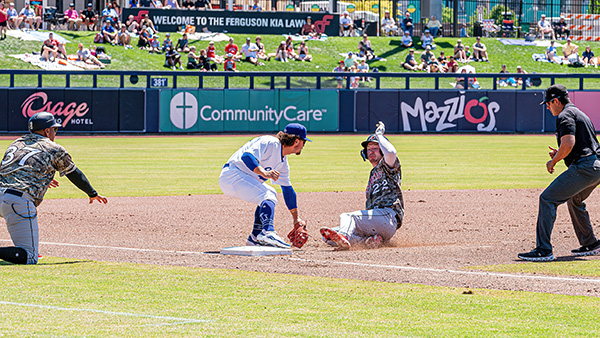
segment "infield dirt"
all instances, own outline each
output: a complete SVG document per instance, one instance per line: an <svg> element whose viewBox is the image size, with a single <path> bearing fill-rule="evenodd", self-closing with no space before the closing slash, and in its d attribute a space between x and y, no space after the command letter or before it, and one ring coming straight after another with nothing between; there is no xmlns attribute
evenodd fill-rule
<svg viewBox="0 0 600 338"><path fill-rule="evenodd" d="M576 295L600 296L600 280L576 277L556 278L526 274L489 273L464 268L479 265L510 264L536 264L516 260L517 253L531 250L535 245L535 226L540 190L458 190L454 191L404 191L406 214L403 226L386 247L370 250L335 251L321 240L318 229L323 226L337 226L340 213L362 209L364 205L364 194L359 192L326 192L297 194L301 217L307 220L310 237L303 249L294 251L293 256L271 257L247 257L218 255L219 250L224 247L244 245L252 226L255 206L223 195L156 197L111 197L108 205L88 204L87 199L73 200L46 200L38 209L39 214L41 253L50 256L110 261L225 269L240 269L264 272L460 287L534 291ZM571 255L569 250L579 247L565 206L560 206L553 234L554 253L560 260L591 260L599 257L578 258ZM290 214L282 203L276 207L275 227L284 237L292 227ZM587 201L593 225L600 224L600 199L595 191ZM5 243L10 238L4 226L0 229L0 237ZM600 230L595 226L596 234L600 234Z"/></svg>

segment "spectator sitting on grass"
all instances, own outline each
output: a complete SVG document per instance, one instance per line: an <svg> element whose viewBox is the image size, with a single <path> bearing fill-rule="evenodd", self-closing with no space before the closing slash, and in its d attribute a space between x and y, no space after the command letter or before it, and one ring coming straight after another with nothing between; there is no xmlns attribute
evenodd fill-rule
<svg viewBox="0 0 600 338"><path fill-rule="evenodd" d="M578 46L572 43L571 42L571 38L567 38L566 43L563 47L562 49L563 53L563 59L567 61L572 64L578 61L579 58L578 53Z"/></svg>
<svg viewBox="0 0 600 338"><path fill-rule="evenodd" d="M465 51L465 47L462 43L462 39L458 39L456 44L454 48L454 58L459 62L468 62L468 59Z"/></svg>
<svg viewBox="0 0 600 338"><path fill-rule="evenodd" d="M234 42L233 36L229 38L229 42L225 47L225 54L232 54L234 60L238 60L241 59L241 55L237 55L239 54L239 49L237 45Z"/></svg>
<svg viewBox="0 0 600 338"><path fill-rule="evenodd" d="M307 16L306 21L301 30L300 35L307 36L315 37L318 35L316 31L316 29L314 23L312 23L312 19L311 16Z"/></svg>
<svg viewBox="0 0 600 338"><path fill-rule="evenodd" d="M435 57L435 56L431 50L431 46L427 46L425 52L424 51L421 55L421 68L422 70L426 70L428 65L434 60L436 60Z"/></svg>
<svg viewBox="0 0 600 338"><path fill-rule="evenodd" d="M208 46L206 50L207 56L209 61L211 61L215 62L219 64L224 62L224 60L222 56L216 54L216 50L214 41L210 41Z"/></svg>
<svg viewBox="0 0 600 338"><path fill-rule="evenodd" d="M375 57L374 52L374 51L371 45L371 41L368 38L367 34L363 34L363 39L359 42L358 46L359 54L360 57L363 57L369 60L373 59Z"/></svg>
<svg viewBox="0 0 600 338"><path fill-rule="evenodd" d="M456 73L458 69L458 63L455 59L455 57L451 55L449 58L447 65L446 63L447 71L449 73Z"/></svg>
<svg viewBox="0 0 600 338"><path fill-rule="evenodd" d="M125 23L127 29L130 33L137 34L139 28L139 24L138 23L133 15L129 15L128 18Z"/></svg>
<svg viewBox="0 0 600 338"><path fill-rule="evenodd" d="M179 52L186 53L190 51L189 43L188 41L188 37L187 33L182 34L182 38L178 39L176 46L176 50Z"/></svg>
<svg viewBox="0 0 600 338"><path fill-rule="evenodd" d="M342 73L345 72L344 61L339 61L339 62L338 66L334 68L332 72L338 73ZM344 87L344 77L342 76L336 76L335 78L337 82L337 89L343 89Z"/></svg>
<svg viewBox="0 0 600 338"><path fill-rule="evenodd" d="M401 43L403 47L408 48L413 46L413 41L409 31L404 31L404 35L401 38Z"/></svg>
<svg viewBox="0 0 600 338"><path fill-rule="evenodd" d="M58 57L59 51L58 46L55 39L53 39L53 33L51 32L50 31L48 39L46 39L43 43L42 47L41 60L44 61L49 61L54 62L54 60Z"/></svg>
<svg viewBox="0 0 600 338"><path fill-rule="evenodd" d="M444 71L441 65L435 59L431 61L430 62L427 66L427 73L439 73L444 72Z"/></svg>
<svg viewBox="0 0 600 338"><path fill-rule="evenodd" d="M562 60L561 58L557 56L557 49L555 46L555 42L556 41L552 40L547 48L545 52L547 61L556 63L561 64L562 64Z"/></svg>
<svg viewBox="0 0 600 338"><path fill-rule="evenodd" d="M84 47L82 43L79 43L78 48L77 55L77 59L80 61L87 62L88 60L99 66L101 68L105 68L105 65L101 62L94 56L91 53L89 49L85 48Z"/></svg>
<svg viewBox="0 0 600 338"><path fill-rule="evenodd" d="M155 27L152 20L149 18L148 14L144 14L143 18L140 23L140 25L144 26L145 25L148 29L152 29L151 30L150 32L152 36L154 33L158 33L158 31Z"/></svg>
<svg viewBox="0 0 600 338"><path fill-rule="evenodd" d="M357 89L359 86L359 76L351 76L350 79L350 89ZM356 66L352 66L348 71L348 72L353 73L357 73L357 69Z"/></svg>
<svg viewBox="0 0 600 338"><path fill-rule="evenodd" d="M250 37L246 37L246 42L243 46L242 44L241 53L244 58L244 60L256 66L262 66L265 64L263 63L258 61L257 53L258 51L258 47L253 43L251 41Z"/></svg>
<svg viewBox="0 0 600 338"><path fill-rule="evenodd" d="M588 45L585 50L582 54L582 60L586 68L589 65L593 65L596 69L598 66L597 60L594 56L594 54L591 50L591 47Z"/></svg>
<svg viewBox="0 0 600 338"><path fill-rule="evenodd" d="M165 36L165 40L164 38L162 45L161 44L161 49L164 53L167 49L168 48L172 47L174 48L172 41L170 38L170 33L166 33Z"/></svg>
<svg viewBox="0 0 600 338"><path fill-rule="evenodd" d="M308 54L308 48L306 45L305 41L302 41L299 46L298 49L298 59L301 61L305 61L309 62L312 61L312 55Z"/></svg>
<svg viewBox="0 0 600 338"><path fill-rule="evenodd" d="M137 46L141 49L148 47L150 44L150 35L146 27L147 26L143 26L139 32L138 37L138 42Z"/></svg>
<svg viewBox="0 0 600 338"><path fill-rule="evenodd" d="M345 69L347 70L351 68L350 67L358 65L358 61L357 60L352 52L348 52L348 55L344 60Z"/></svg>
<svg viewBox="0 0 600 338"><path fill-rule="evenodd" d="M158 35L154 35L149 41L149 53L155 53L160 54L162 53L160 47L159 37Z"/></svg>
<svg viewBox="0 0 600 338"><path fill-rule="evenodd" d="M448 63L448 60L446 56L445 57L445 53L442 49L442 51L440 51L440 55L437 59L440 64L444 66Z"/></svg>
<svg viewBox="0 0 600 338"><path fill-rule="evenodd" d="M465 49L464 49L467 61L468 62L470 62L472 59L472 55L470 49L471 48L467 45L465 45Z"/></svg>
<svg viewBox="0 0 600 338"><path fill-rule="evenodd" d="M422 47L425 48L428 46L429 46L433 51L436 47L434 43L434 37L433 37L428 29L427 28L424 32L424 34L421 38L422 43Z"/></svg>
<svg viewBox="0 0 600 338"><path fill-rule="evenodd" d="M263 60L270 61L270 56L267 55L264 44L261 42L262 40L261 36L256 36L255 42L256 40L256 46L258 47L257 56L258 59Z"/></svg>
<svg viewBox="0 0 600 338"><path fill-rule="evenodd" d="M369 66L366 62L366 60L362 59L359 65L356 67L358 72L361 73L368 73L369 71ZM361 77L361 81L363 81L364 82L366 78L366 81L371 82L371 78L369 77Z"/></svg>
<svg viewBox="0 0 600 338"><path fill-rule="evenodd" d="M286 49L286 43L285 41L281 41L280 45L277 48L275 54L276 54L275 59L276 60L283 62L288 62L288 55Z"/></svg>
<svg viewBox="0 0 600 338"><path fill-rule="evenodd" d="M208 58L206 50L202 49L200 51L199 59L198 57L198 62L201 67L205 71L216 71L218 68L217 63L213 62L210 58Z"/></svg>
<svg viewBox="0 0 600 338"><path fill-rule="evenodd" d="M523 78L519 77L515 78L515 79L517 82L517 86L522 86L523 84ZM521 66L517 66L517 73L522 74L529 74L524 70L523 70ZM526 77L525 82L526 87L531 87L531 79Z"/></svg>
<svg viewBox="0 0 600 338"><path fill-rule="evenodd" d="M291 59L299 60L299 56L298 55L295 51L293 43L293 40L291 36L287 36L289 37L286 40L286 46L287 58L288 60Z"/></svg>
<svg viewBox="0 0 600 338"><path fill-rule="evenodd" d="M111 2L107 2L106 7L102 12L102 22L106 22L107 21L107 19L110 24L116 24L118 20L118 15Z"/></svg>
<svg viewBox="0 0 600 338"><path fill-rule="evenodd" d="M513 86L517 87L517 83L516 80L512 77L499 77L498 80L498 85L502 86L500 87ZM505 74L503 73L508 73L506 64L503 64L501 69L500 73Z"/></svg>
<svg viewBox="0 0 600 338"><path fill-rule="evenodd" d="M468 81L469 88L477 89L481 89L480 85L475 77L470 77L469 76ZM465 78L461 78L457 77L456 80L456 84L454 88L459 89L465 89ZM461 72L466 74L467 70L463 68Z"/></svg>
<svg viewBox="0 0 600 338"><path fill-rule="evenodd" d="M176 70L176 66L178 65L179 69L183 71L183 68L181 62L181 55L176 51L172 45L168 47L167 47L165 51L165 65L169 67L172 67L173 70Z"/></svg>
<svg viewBox="0 0 600 338"><path fill-rule="evenodd" d="M224 63L224 70L226 71L230 71L237 72L236 66L235 62L233 58L234 57L232 53L228 53L226 56L226 59Z"/></svg>
<svg viewBox="0 0 600 338"><path fill-rule="evenodd" d="M476 42L473 46L473 57L474 61L489 62L487 50L487 47L481 41L481 37L477 36L479 37L476 37Z"/></svg>
<svg viewBox="0 0 600 338"><path fill-rule="evenodd" d="M133 48L130 43L131 43L131 37L129 33L126 28L125 24L122 24L121 27L120 31L118 33L118 37L119 45L121 45L125 47L125 49L133 49Z"/></svg>
<svg viewBox="0 0 600 338"><path fill-rule="evenodd" d="M105 43L109 43L112 45L116 45L118 41L117 40L118 35L116 31L111 24L109 20L106 20L101 32Z"/></svg>
<svg viewBox="0 0 600 338"><path fill-rule="evenodd" d="M414 71L422 69L420 65L416 62L416 60L414 56L415 50L411 48L405 59L405 61L402 65L405 69Z"/></svg>
<svg viewBox="0 0 600 338"><path fill-rule="evenodd" d="M202 68L202 66L198 61L199 59L199 55L196 55L196 48L195 46L191 46L189 51L188 54L188 61L186 65L187 70L188 69L198 69Z"/></svg>

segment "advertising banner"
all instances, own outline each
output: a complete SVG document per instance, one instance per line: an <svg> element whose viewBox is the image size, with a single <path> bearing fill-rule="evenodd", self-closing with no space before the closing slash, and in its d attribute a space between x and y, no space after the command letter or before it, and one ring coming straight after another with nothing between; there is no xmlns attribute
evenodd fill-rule
<svg viewBox="0 0 600 338"><path fill-rule="evenodd" d="M128 90L128 95L124 95L121 101L121 90L117 89L106 90L100 89L51 89L29 88L10 88L8 92L8 97L6 101L7 109L7 132L26 132L28 119L36 113L44 111L53 114L57 122L62 125L62 130L66 132L109 132L130 131L143 132L145 123L144 114L144 108L145 94L144 90Z"/></svg>
<svg viewBox="0 0 600 338"><path fill-rule="evenodd" d="M0 132L4 132L8 131L8 90L6 89L0 89Z"/></svg>
<svg viewBox="0 0 600 338"><path fill-rule="evenodd" d="M306 22L306 17L310 15L317 31L330 36L339 36L339 15L316 13L249 11L208 11L144 8L123 8L122 13L122 22L126 21L129 15L133 15L139 23L146 13L154 24L157 30L164 32L173 32L180 31L183 25L195 26L198 33L206 29L211 32L221 32L255 34L295 34L300 33L302 27Z"/></svg>
<svg viewBox="0 0 600 338"><path fill-rule="evenodd" d="M338 99L338 92L331 90L160 90L160 132L268 132L282 130L288 123L297 122L306 126L309 131L337 131L339 122Z"/></svg>

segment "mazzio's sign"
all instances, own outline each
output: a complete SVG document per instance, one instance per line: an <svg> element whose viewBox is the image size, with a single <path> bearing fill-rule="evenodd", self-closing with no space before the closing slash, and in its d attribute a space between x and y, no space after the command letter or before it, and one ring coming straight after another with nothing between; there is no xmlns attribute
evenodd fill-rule
<svg viewBox="0 0 600 338"><path fill-rule="evenodd" d="M320 13L272 12L226 11L171 10L146 8L125 8L122 12L122 22L126 21L129 15L133 15L139 22L146 13L160 32L173 32L180 31L182 25L191 25L196 27L196 31L199 32L206 28L208 31L251 34L298 34L306 22L306 18L310 15L317 31L336 37L339 33L339 15Z"/></svg>

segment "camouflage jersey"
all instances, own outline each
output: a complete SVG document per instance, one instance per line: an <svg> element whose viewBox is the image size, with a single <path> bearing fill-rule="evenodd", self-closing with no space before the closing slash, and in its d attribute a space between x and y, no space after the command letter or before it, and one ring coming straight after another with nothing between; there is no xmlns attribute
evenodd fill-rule
<svg viewBox="0 0 600 338"><path fill-rule="evenodd" d="M396 212L397 223L398 228L401 226L404 213L404 205L402 193L400 185L401 183L401 166L397 157L394 168L390 168L383 157L378 164L371 170L370 177L366 190L366 210L389 207Z"/></svg>
<svg viewBox="0 0 600 338"><path fill-rule="evenodd" d="M37 206L41 203L50 183L53 179L56 171L62 176L72 172L77 169L70 156L64 148L48 138L38 134L32 133L23 136L16 140L8 147L0 164L0 187L13 189L27 193L34 199L34 204Z"/></svg>

